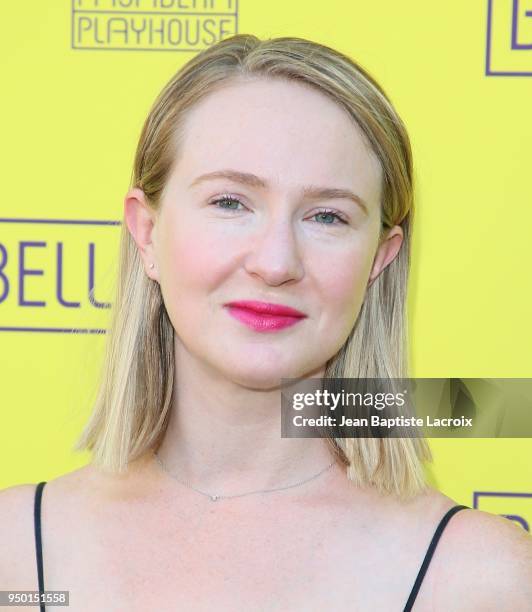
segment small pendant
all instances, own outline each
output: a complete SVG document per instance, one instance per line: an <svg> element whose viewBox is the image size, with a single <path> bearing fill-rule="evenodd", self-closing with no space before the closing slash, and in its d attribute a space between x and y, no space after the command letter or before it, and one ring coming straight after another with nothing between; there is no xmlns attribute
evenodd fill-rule
<svg viewBox="0 0 532 612"><path fill-rule="evenodd" d="M210 497L211 501L217 501L219 498L219 496L217 495L211 495Z"/></svg>

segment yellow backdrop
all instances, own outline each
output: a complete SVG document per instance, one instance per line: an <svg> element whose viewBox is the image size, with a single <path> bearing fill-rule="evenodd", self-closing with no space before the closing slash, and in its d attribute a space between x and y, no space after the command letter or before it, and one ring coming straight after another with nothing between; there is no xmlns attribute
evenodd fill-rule
<svg viewBox="0 0 532 612"><path fill-rule="evenodd" d="M530 185L532 126L532 1L496 0L429 2L422 0L330 0L326 3L242 0L52 0L28 0L1 4L2 120L0 227L0 330L1 362L0 487L48 480L85 464L89 457L70 450L91 408L107 325L122 208L140 128L154 98L173 73L197 51L234 32L253 33L261 37L297 35L330 45L350 54L378 78L406 122L412 140L416 170L417 200L410 306L413 376L428 377L531 377L532 321L531 255L532 200ZM431 442L436 461L430 469L432 483L459 502L509 516L529 530L532 523L532 441L528 439L439 440Z"/></svg>

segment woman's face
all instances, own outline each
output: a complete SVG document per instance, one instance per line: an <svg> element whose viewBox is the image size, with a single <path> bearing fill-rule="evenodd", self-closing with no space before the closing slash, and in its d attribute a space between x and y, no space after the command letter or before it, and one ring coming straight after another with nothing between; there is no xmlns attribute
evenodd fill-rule
<svg viewBox="0 0 532 612"><path fill-rule="evenodd" d="M402 239L399 227L377 253L380 218L379 208L381 168L348 115L330 99L307 86L288 81L257 79L235 83L206 97L190 111L186 119L179 158L167 184L157 218L145 206L141 190L133 189L126 199L126 220L141 249L147 274L160 284L168 315L176 331L176 350L239 384L260 389L278 385L281 378L301 377L319 371L344 344L357 318L369 282L395 257ZM306 315L298 319L274 319L273 328L259 315L228 307L228 303L244 300L274 303L294 308ZM355 194L351 200L345 191Z"/></svg>

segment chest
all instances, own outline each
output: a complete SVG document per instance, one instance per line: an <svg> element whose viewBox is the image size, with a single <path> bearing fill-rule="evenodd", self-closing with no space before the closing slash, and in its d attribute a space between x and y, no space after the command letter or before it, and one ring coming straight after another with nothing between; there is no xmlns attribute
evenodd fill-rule
<svg viewBox="0 0 532 612"><path fill-rule="evenodd" d="M127 610L131 612L150 610L229 610L233 612L256 610L267 612L281 610L403 610L424 553L424 537L408 538L379 522L334 508L319 512L249 508L249 512L227 506L204 506L175 515L165 511L134 507L86 516L69 522L50 520L43 528L45 588L49 590L69 590L71 612ZM420 592L415 610L422 610L424 593Z"/></svg>

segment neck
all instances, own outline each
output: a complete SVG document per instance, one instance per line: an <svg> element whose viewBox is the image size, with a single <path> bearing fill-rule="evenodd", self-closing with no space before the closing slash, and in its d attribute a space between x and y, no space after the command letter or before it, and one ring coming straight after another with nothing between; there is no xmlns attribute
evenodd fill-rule
<svg viewBox="0 0 532 612"><path fill-rule="evenodd" d="M281 438L281 396L279 387L264 390L245 387L215 373L186 354L176 360L176 379L170 417L166 433L157 453L165 469L179 480L206 492L223 495L236 495L246 491L272 489L293 484L310 477L327 467L334 460L328 441L322 438ZM323 376L323 370L312 373L309 377ZM314 481L328 476L335 466Z"/></svg>

